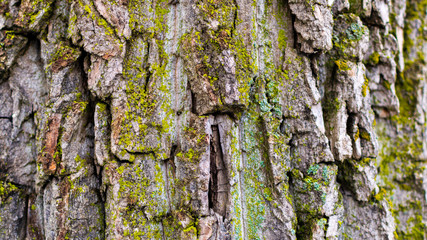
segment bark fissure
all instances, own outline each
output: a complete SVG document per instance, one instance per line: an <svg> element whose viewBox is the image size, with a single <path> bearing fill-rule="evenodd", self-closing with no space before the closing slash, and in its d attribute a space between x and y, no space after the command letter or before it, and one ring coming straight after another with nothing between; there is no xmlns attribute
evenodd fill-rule
<svg viewBox="0 0 427 240"><path fill-rule="evenodd" d="M426 219L425 207L427 146L425 142L427 107L427 76L425 27L427 22L426 3L420 0L366 0L342 1L264 0L250 3L239 0L96 1L58 1L2 0L0 8L0 238L73 239L309 239L426 239L427 226L420 220Z"/></svg>
<svg viewBox="0 0 427 240"><path fill-rule="evenodd" d="M229 181L227 175L227 171L226 166L224 162L220 139L219 130L217 125L212 125L212 135L210 145L210 168L209 195L209 207L222 216L226 218L228 200L229 196Z"/></svg>

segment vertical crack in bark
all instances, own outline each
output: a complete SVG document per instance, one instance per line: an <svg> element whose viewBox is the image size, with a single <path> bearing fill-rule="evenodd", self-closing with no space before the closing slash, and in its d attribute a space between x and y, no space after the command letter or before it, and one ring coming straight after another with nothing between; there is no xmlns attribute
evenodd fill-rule
<svg viewBox="0 0 427 240"><path fill-rule="evenodd" d="M166 240L165 231L164 229L165 227L163 223L163 221L160 221L162 233L162 240Z"/></svg>
<svg viewBox="0 0 427 240"><path fill-rule="evenodd" d="M293 43L294 43L292 47L295 49L299 49L297 48L298 44L298 34L295 28L295 22L296 18L295 14L293 14L290 7L289 0L285 0L285 4L286 4L288 11L289 9L288 13L291 14L292 30L293 39Z"/></svg>
<svg viewBox="0 0 427 240"><path fill-rule="evenodd" d="M97 102L101 101L92 96L88 84L88 76L85 71L81 71L83 76L83 89L82 93L88 97L87 112L86 116L88 124L91 124L90 132L86 132L87 136L90 140L91 156L88 161L88 164L92 165L94 178L98 183L96 188L94 189L96 193L98 199L97 203L99 211L98 212L98 224L102 224L99 227L100 231L101 239L105 239L106 223L106 188L104 192L102 180L102 174L103 166L99 166L96 159L95 148L95 111ZM78 58L78 62L80 69L84 69L84 62L86 57L90 57L90 54L82 49L81 48L82 55ZM107 105L108 109L109 107L108 103Z"/></svg>
<svg viewBox="0 0 427 240"><path fill-rule="evenodd" d="M191 91L191 86L189 80L187 83L187 88L190 93L191 101L191 110L190 108L192 114L198 115L197 112L196 108L197 104L196 96L192 90Z"/></svg>
<svg viewBox="0 0 427 240"><path fill-rule="evenodd" d="M148 93L148 89L150 78L152 75L153 74L149 71L149 67L147 67L146 71L147 73L145 78L144 89L144 90L146 94Z"/></svg>
<svg viewBox="0 0 427 240"><path fill-rule="evenodd" d="M30 199L28 195L26 195L25 198L25 205L23 217L22 221L23 227L21 228L23 232L22 235L23 235L22 239L27 239L27 235L28 219L29 213L28 215L29 209L29 203Z"/></svg>
<svg viewBox="0 0 427 240"><path fill-rule="evenodd" d="M208 198L209 196L209 207L213 209L217 213L224 217L226 217L230 186L229 188L229 181L227 176L227 172L224 161L220 141L220 137L218 127L217 125L212 125L212 136L210 144L211 151L210 152L210 176Z"/></svg>
<svg viewBox="0 0 427 240"><path fill-rule="evenodd" d="M102 223L102 230L101 239L105 239L107 226L106 216L107 218L106 207L106 191L103 193L101 190L100 192L101 196L100 201L101 201L101 205ZM102 185L102 180L101 183Z"/></svg>
<svg viewBox="0 0 427 240"><path fill-rule="evenodd" d="M144 91L146 95L147 93L147 92L149 85L150 77L152 76L152 72L150 71L149 58L150 52L150 48L151 46L150 41L147 41L147 52L144 57L144 61L146 74L145 78L144 87Z"/></svg>
<svg viewBox="0 0 427 240"><path fill-rule="evenodd" d="M164 161L163 162L164 169L163 174L164 172L165 186L168 203L169 208L169 212L172 212L171 200L170 193L171 189L170 185L169 172L170 170L173 177L174 179L175 177L175 168L174 159L177 147L178 146L174 145L171 148L170 157Z"/></svg>

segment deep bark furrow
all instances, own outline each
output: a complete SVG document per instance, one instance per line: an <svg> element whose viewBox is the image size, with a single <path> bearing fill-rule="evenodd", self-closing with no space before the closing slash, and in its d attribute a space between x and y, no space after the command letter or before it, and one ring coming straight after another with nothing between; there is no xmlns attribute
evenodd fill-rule
<svg viewBox="0 0 427 240"><path fill-rule="evenodd" d="M290 0L172 0L117 1L89 0L70 1L64 0L21 1L3 0L0 6L0 239L206 239L426 239L426 169L427 70L426 3L420 0L354 0L350 1Z"/></svg>

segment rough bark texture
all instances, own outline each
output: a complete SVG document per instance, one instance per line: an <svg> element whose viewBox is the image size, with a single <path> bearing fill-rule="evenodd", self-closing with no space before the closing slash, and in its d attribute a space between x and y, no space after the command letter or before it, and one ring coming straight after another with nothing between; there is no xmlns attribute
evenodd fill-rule
<svg viewBox="0 0 427 240"><path fill-rule="evenodd" d="M0 239L348 239L427 239L427 61L427 0L98 0L0 0Z"/></svg>

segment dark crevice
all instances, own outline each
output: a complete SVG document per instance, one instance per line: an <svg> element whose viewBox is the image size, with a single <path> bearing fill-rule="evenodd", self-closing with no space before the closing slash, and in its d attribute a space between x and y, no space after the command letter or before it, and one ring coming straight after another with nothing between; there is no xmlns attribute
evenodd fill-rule
<svg viewBox="0 0 427 240"><path fill-rule="evenodd" d="M353 193L351 195L351 196L356 202L357 200L355 196L358 194L355 191L355 187L353 183L353 177L354 173L358 171L354 168L356 167L352 165L350 161L346 160L345 161L337 163L338 168L338 172L336 180L340 187L341 192L345 191Z"/></svg>
<svg viewBox="0 0 427 240"><path fill-rule="evenodd" d="M319 79L319 67L323 67L318 65L320 65L319 62L320 53L309 54L310 63L310 67L312 74L313 77L316 81L316 88L319 89L318 83L317 79Z"/></svg>
<svg viewBox="0 0 427 240"><path fill-rule="evenodd" d="M240 112L242 111L238 110L234 112L230 111L219 111L211 112L204 114L199 115L202 116L207 116L205 117L212 116L225 115L229 117L229 118L235 122L239 119L238 118L236 115L236 112Z"/></svg>
<svg viewBox="0 0 427 240"><path fill-rule="evenodd" d="M52 182L53 179L55 179L55 176L51 175L49 175L48 179L45 181L43 181L43 185L40 188L39 193L44 194L44 192L47 186L50 182Z"/></svg>
<svg viewBox="0 0 427 240"><path fill-rule="evenodd" d="M191 109L190 107L191 113L198 115L197 114L197 109L196 111L197 105L196 107L197 103L196 97L194 93L191 89L190 81L188 81L187 84L187 88L190 93L191 101Z"/></svg>
<svg viewBox="0 0 427 240"><path fill-rule="evenodd" d="M176 154L177 148L178 146L177 145L173 145L171 148L170 159L169 157L168 165L170 165L172 174L175 179L176 174L176 170L175 161L174 159Z"/></svg>
<svg viewBox="0 0 427 240"><path fill-rule="evenodd" d="M147 73L145 77L144 90L144 91L147 95L148 91L148 88L150 79L152 75L152 73L148 70L148 66L146 71Z"/></svg>
<svg viewBox="0 0 427 240"><path fill-rule="evenodd" d="M295 192L294 187L296 183L295 182L294 177L291 171L288 171L286 174L289 186L289 197L292 203L295 203L296 199L295 198ZM296 206L295 204L291 204L293 205L293 209L297 218L298 221L298 218L299 220L297 211ZM297 227L298 229L298 226Z"/></svg>
<svg viewBox="0 0 427 240"><path fill-rule="evenodd" d="M336 162L328 161L320 161L315 163L319 165L320 164L330 166L335 166L336 164Z"/></svg>
<svg viewBox="0 0 427 240"><path fill-rule="evenodd" d="M179 4L179 0L171 0L167 3L170 5L175 5Z"/></svg>
<svg viewBox="0 0 427 240"><path fill-rule="evenodd" d="M16 1L12 6L18 8L20 8L21 4L22 1L20 0Z"/></svg>
<svg viewBox="0 0 427 240"><path fill-rule="evenodd" d="M106 219L106 212L105 207L106 195L105 197L106 192L102 187L102 173L103 167L98 165L96 159L94 149L92 149L92 157L90 158L91 162L90 163L94 169L94 176L97 180L99 184L95 191L98 197L99 212L101 220L100 223L103 224L99 227L103 230L101 230L101 239L105 239ZM87 106L89 114L88 115L88 121L91 125L91 132L88 137L90 137L91 141L93 142L92 146L95 147L95 113L96 103L95 99L92 99ZM90 98L91 95L86 85L85 88L86 95L87 93ZM83 62L84 58L83 56L80 61Z"/></svg>
<svg viewBox="0 0 427 240"><path fill-rule="evenodd" d="M132 164L132 162L128 160L124 159L125 160L120 159L116 154L112 153L112 155L115 161L116 161L121 164L125 163ZM126 150L127 153L132 154L136 154L131 152L130 152Z"/></svg>
<svg viewBox="0 0 427 240"><path fill-rule="evenodd" d="M25 122L29 120L34 120L35 115L36 111L35 112L34 107L32 104L31 108L32 106L32 109L29 115L25 116L24 120L22 121Z"/></svg>
<svg viewBox="0 0 427 240"><path fill-rule="evenodd" d="M304 239L302 240L314 239L313 236L313 229L317 227L318 220L323 219L321 218L326 219L325 224L323 230L326 236L326 231L328 228L329 216L324 215L324 214L312 216L310 214L306 213L301 213L297 215L301 216L297 218L297 231L296 233L297 239Z"/></svg>
<svg viewBox="0 0 427 240"><path fill-rule="evenodd" d="M132 155L140 156L151 155L155 158L156 158L156 155L154 151L140 152L130 151L126 149L125 150L126 152ZM130 161L126 160L120 160L118 161L125 162L129 162L130 164Z"/></svg>
<svg viewBox="0 0 427 240"><path fill-rule="evenodd" d="M13 34L17 36L21 36L27 38L28 40L27 44L20 50L18 51L21 53L26 51L30 45L32 41L35 41L40 42L37 35L33 32L19 32L18 29L14 28L11 28L5 27L1 29L3 33L4 32L13 32Z"/></svg>
<svg viewBox="0 0 427 240"><path fill-rule="evenodd" d="M13 120L14 119L10 116L11 117L6 116L0 116L0 119L8 119L11 123Z"/></svg>
<svg viewBox="0 0 427 240"><path fill-rule="evenodd" d="M296 204L294 205L294 209L296 216L297 221L296 232L297 239L312 239L313 229L317 222L320 218L325 218L327 217L319 214L313 215L305 210L298 209ZM292 201L293 202L301 200L301 196L305 196L307 194L298 191L295 186L298 186L300 180L300 176L296 175L291 170L286 173L288 179L289 187L289 195ZM298 146L294 143L297 139L305 134L305 132L303 133L298 132L295 134L293 134L291 139L289 142L291 157L294 161L292 161L292 165L295 165L295 159L299 158L298 153ZM333 165L333 162L320 162L316 164L328 164ZM294 168L299 168L296 166L291 166Z"/></svg>
<svg viewBox="0 0 427 240"><path fill-rule="evenodd" d="M346 131L348 135L352 136L354 134L353 127L355 125L357 118L356 114L350 113L348 113L348 116L346 126Z"/></svg>
<svg viewBox="0 0 427 240"><path fill-rule="evenodd" d="M144 57L144 63L146 64L145 69L146 74L145 78L144 87L144 92L147 94L150 79L152 75L152 73L151 73L148 61L149 61L150 49L151 46L150 41L147 41L147 52Z"/></svg>
<svg viewBox="0 0 427 240"><path fill-rule="evenodd" d="M26 239L27 237L28 218L29 204L29 197L27 194L25 197L25 206L23 216L20 225L21 225L20 228L22 232L21 235L22 235L22 239Z"/></svg>
<svg viewBox="0 0 427 240"><path fill-rule="evenodd" d="M295 22L296 18L295 14L290 15L292 16L291 19L292 23L293 37L294 46L293 47L294 49L298 49L298 34L295 28Z"/></svg>
<svg viewBox="0 0 427 240"><path fill-rule="evenodd" d="M105 201L105 193L102 188L102 167L97 164L94 147L95 147L95 111L97 102L95 97L93 97L89 89L88 82L88 76L84 69L85 59L90 55L81 48L81 54L77 60L78 67L81 69L82 79L81 85L82 89L82 95L86 97L88 102L85 112L86 121L86 126L90 126L90 131L86 131L86 136L92 144L90 144L90 156L86 163L92 166L93 170L93 176L98 183L94 189L98 199L94 204L98 205L100 222L101 226L99 226L101 230L101 239L105 239L106 220ZM63 122L60 126L64 126Z"/></svg>
<svg viewBox="0 0 427 240"><path fill-rule="evenodd" d="M285 138L291 138L292 136L291 127L289 123L287 123L287 119L290 119L282 115L281 123L280 124L279 128L279 132L285 136L287 137Z"/></svg>
<svg viewBox="0 0 427 240"><path fill-rule="evenodd" d="M147 207L145 206L144 206L139 209L142 211L140 211L142 214L144 218L144 219L148 221L149 219L147 216L146 212L145 211Z"/></svg>
<svg viewBox="0 0 427 240"><path fill-rule="evenodd" d="M81 84L82 84L82 88L86 91L84 92L89 96L91 96L88 85L88 74L83 70L85 69L84 62L86 57L89 56L90 56L88 52L84 51L83 47L80 47L79 51L80 49L81 54L77 60L79 67L82 70L80 71L82 74L83 80Z"/></svg>
<svg viewBox="0 0 427 240"><path fill-rule="evenodd" d="M97 193L99 201L99 209L101 221L102 226L100 226L102 230L101 231L101 239L105 239L105 234L107 222L106 224L106 205L105 207L106 201L106 195L105 197L106 191L102 191L102 189L97 189L96 193ZM97 179L101 179L100 182L100 187L102 184L102 177L101 177Z"/></svg>
<svg viewBox="0 0 427 240"><path fill-rule="evenodd" d="M249 95L250 101L257 102L258 100L256 98L257 90L258 90L256 81L257 81L258 76L256 75L251 79L253 80L248 83L250 83L249 90Z"/></svg>
<svg viewBox="0 0 427 240"><path fill-rule="evenodd" d="M106 184L103 183L102 178L102 177L104 173L104 167L101 167L100 171L99 180L99 181L101 185L101 189L100 193L101 201L105 203L107 199L107 193L110 185ZM104 208L104 212L105 214L105 210ZM104 226L106 226L105 224Z"/></svg>
<svg viewBox="0 0 427 240"><path fill-rule="evenodd" d="M209 201L209 208L213 209L217 213L224 217L226 217L230 186L229 187L229 183L226 166L223 156L221 147L219 130L217 125L211 125L212 133L210 144L210 175L208 195Z"/></svg>

